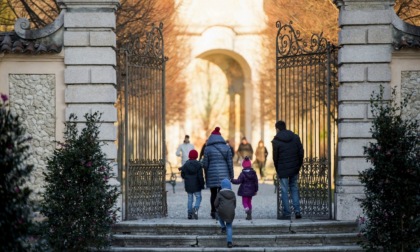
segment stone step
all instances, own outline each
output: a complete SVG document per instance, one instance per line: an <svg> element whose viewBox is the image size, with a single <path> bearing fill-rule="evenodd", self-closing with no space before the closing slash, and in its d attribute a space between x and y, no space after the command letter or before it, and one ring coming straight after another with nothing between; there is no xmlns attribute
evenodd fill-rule
<svg viewBox="0 0 420 252"><path fill-rule="evenodd" d="M164 251L169 252L222 252L231 251L254 252L322 252L336 251L345 252L360 252L364 251L361 247L353 245L347 246L312 246L290 247L234 247L229 249L225 246L221 247L210 247L201 248L203 247L177 248L166 248L156 247L141 248L119 247L112 247L108 252L160 252Z"/></svg>
<svg viewBox="0 0 420 252"><path fill-rule="evenodd" d="M234 243L240 247L279 247L302 246L313 246L352 245L357 244L358 239L357 234L353 233L325 234L292 234L270 235L236 235L234 231L233 237ZM200 236L190 235L114 235L112 245L119 247L154 247L158 246L163 248L168 247L222 247L226 246L226 235L212 235L208 236L202 235Z"/></svg>
<svg viewBox="0 0 420 252"><path fill-rule="evenodd" d="M330 221L308 220L295 220L291 221L264 219L258 219L253 221L239 220L234 220L234 231L236 235L252 235L256 234L263 235L296 233L314 233L318 234L329 233L349 233L356 232L357 224L353 221ZM167 220L157 219L159 220L131 221L126 221L115 224L112 229L114 234L129 234L134 235L138 234L151 235L208 235L217 234L221 231L215 220Z"/></svg>

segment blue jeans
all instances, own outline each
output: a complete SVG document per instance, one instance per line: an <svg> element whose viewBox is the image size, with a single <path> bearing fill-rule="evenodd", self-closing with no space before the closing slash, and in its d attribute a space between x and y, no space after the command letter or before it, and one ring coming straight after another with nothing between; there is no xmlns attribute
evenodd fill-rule
<svg viewBox="0 0 420 252"><path fill-rule="evenodd" d="M232 227L232 223L228 223L223 220L219 217L219 223L221 227L222 228L226 228L227 240L227 242L232 242L232 238L233 232Z"/></svg>
<svg viewBox="0 0 420 252"><path fill-rule="evenodd" d="M192 213L193 211L193 207L194 195L195 197L195 208L199 209L201 202L202 198L201 191L197 191L199 192L189 193L188 194L188 201L187 205L188 209L188 213Z"/></svg>
<svg viewBox="0 0 420 252"><path fill-rule="evenodd" d="M298 179L299 175L297 173L296 175L286 178L280 178L281 193L281 197L283 208L283 216L291 216L291 212L289 204L289 187L290 189L290 193L292 200L295 214L300 213L301 209L300 208L299 198L298 185Z"/></svg>

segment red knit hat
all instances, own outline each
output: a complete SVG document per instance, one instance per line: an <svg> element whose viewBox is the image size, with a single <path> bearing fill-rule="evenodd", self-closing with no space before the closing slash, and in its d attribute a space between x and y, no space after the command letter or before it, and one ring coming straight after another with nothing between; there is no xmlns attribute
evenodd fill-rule
<svg viewBox="0 0 420 252"><path fill-rule="evenodd" d="M218 127L214 128L216 129L210 134L221 135L220 130L220 128Z"/></svg>
<svg viewBox="0 0 420 252"><path fill-rule="evenodd" d="M189 159L192 160L199 158L198 157L198 152L197 151L193 149L193 151L192 149L189 153Z"/></svg>
<svg viewBox="0 0 420 252"><path fill-rule="evenodd" d="M243 161L242 163L242 167L245 168L251 168L252 166L251 161L248 156L246 156Z"/></svg>

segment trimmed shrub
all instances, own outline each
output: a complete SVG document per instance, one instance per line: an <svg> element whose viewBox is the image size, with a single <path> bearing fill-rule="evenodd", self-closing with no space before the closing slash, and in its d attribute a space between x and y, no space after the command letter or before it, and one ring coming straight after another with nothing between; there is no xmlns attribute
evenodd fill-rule
<svg viewBox="0 0 420 252"><path fill-rule="evenodd" d="M32 191L27 187L26 183L33 169L33 165L26 164L26 161L30 155L29 152L29 145L30 137L26 135L26 130L22 125L18 116L12 113L8 107L8 97L1 93L0 108L0 234L0 251L26 251L30 249L29 243L27 241L29 230L32 225L31 215L32 209L29 197Z"/></svg>
<svg viewBox="0 0 420 252"><path fill-rule="evenodd" d="M75 116L71 114L69 122L65 123L64 142L58 143L58 147L54 152L53 156L48 160L47 170L45 174L46 186L41 213L47 217L45 233L47 240L54 251L87 251L93 248L99 249L109 246L111 238L110 234L111 226L116 220L116 212L115 203L118 196L118 189L109 184L108 180L112 175L110 165L101 149L101 143L98 138L99 133L100 113L85 114L86 126L79 135Z"/></svg>
<svg viewBox="0 0 420 252"><path fill-rule="evenodd" d="M371 129L373 141L364 150L367 160L373 167L359 173L359 177L364 187L365 198L360 200L362 208L366 216L367 221L361 231L363 239L362 246L369 251L376 251L380 249L387 251L414 251L420 247L420 176L419 125L416 120L409 118L404 118L403 111L407 106L408 98L396 103L395 88L392 93L392 102L388 103L383 100L384 87L381 87L379 94L372 94L370 101L374 118Z"/></svg>

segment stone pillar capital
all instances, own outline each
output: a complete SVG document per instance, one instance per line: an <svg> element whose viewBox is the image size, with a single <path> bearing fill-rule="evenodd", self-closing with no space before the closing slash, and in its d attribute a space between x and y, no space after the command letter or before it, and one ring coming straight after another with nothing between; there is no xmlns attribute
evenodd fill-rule
<svg viewBox="0 0 420 252"><path fill-rule="evenodd" d="M333 0L334 4L336 4L337 7L348 6L353 6L358 7L361 9L368 9L373 7L371 6L392 6L395 4L395 0Z"/></svg>
<svg viewBox="0 0 420 252"><path fill-rule="evenodd" d="M116 10L119 6L119 0L58 0L58 3L61 9L95 9L99 8L104 9L111 9Z"/></svg>

